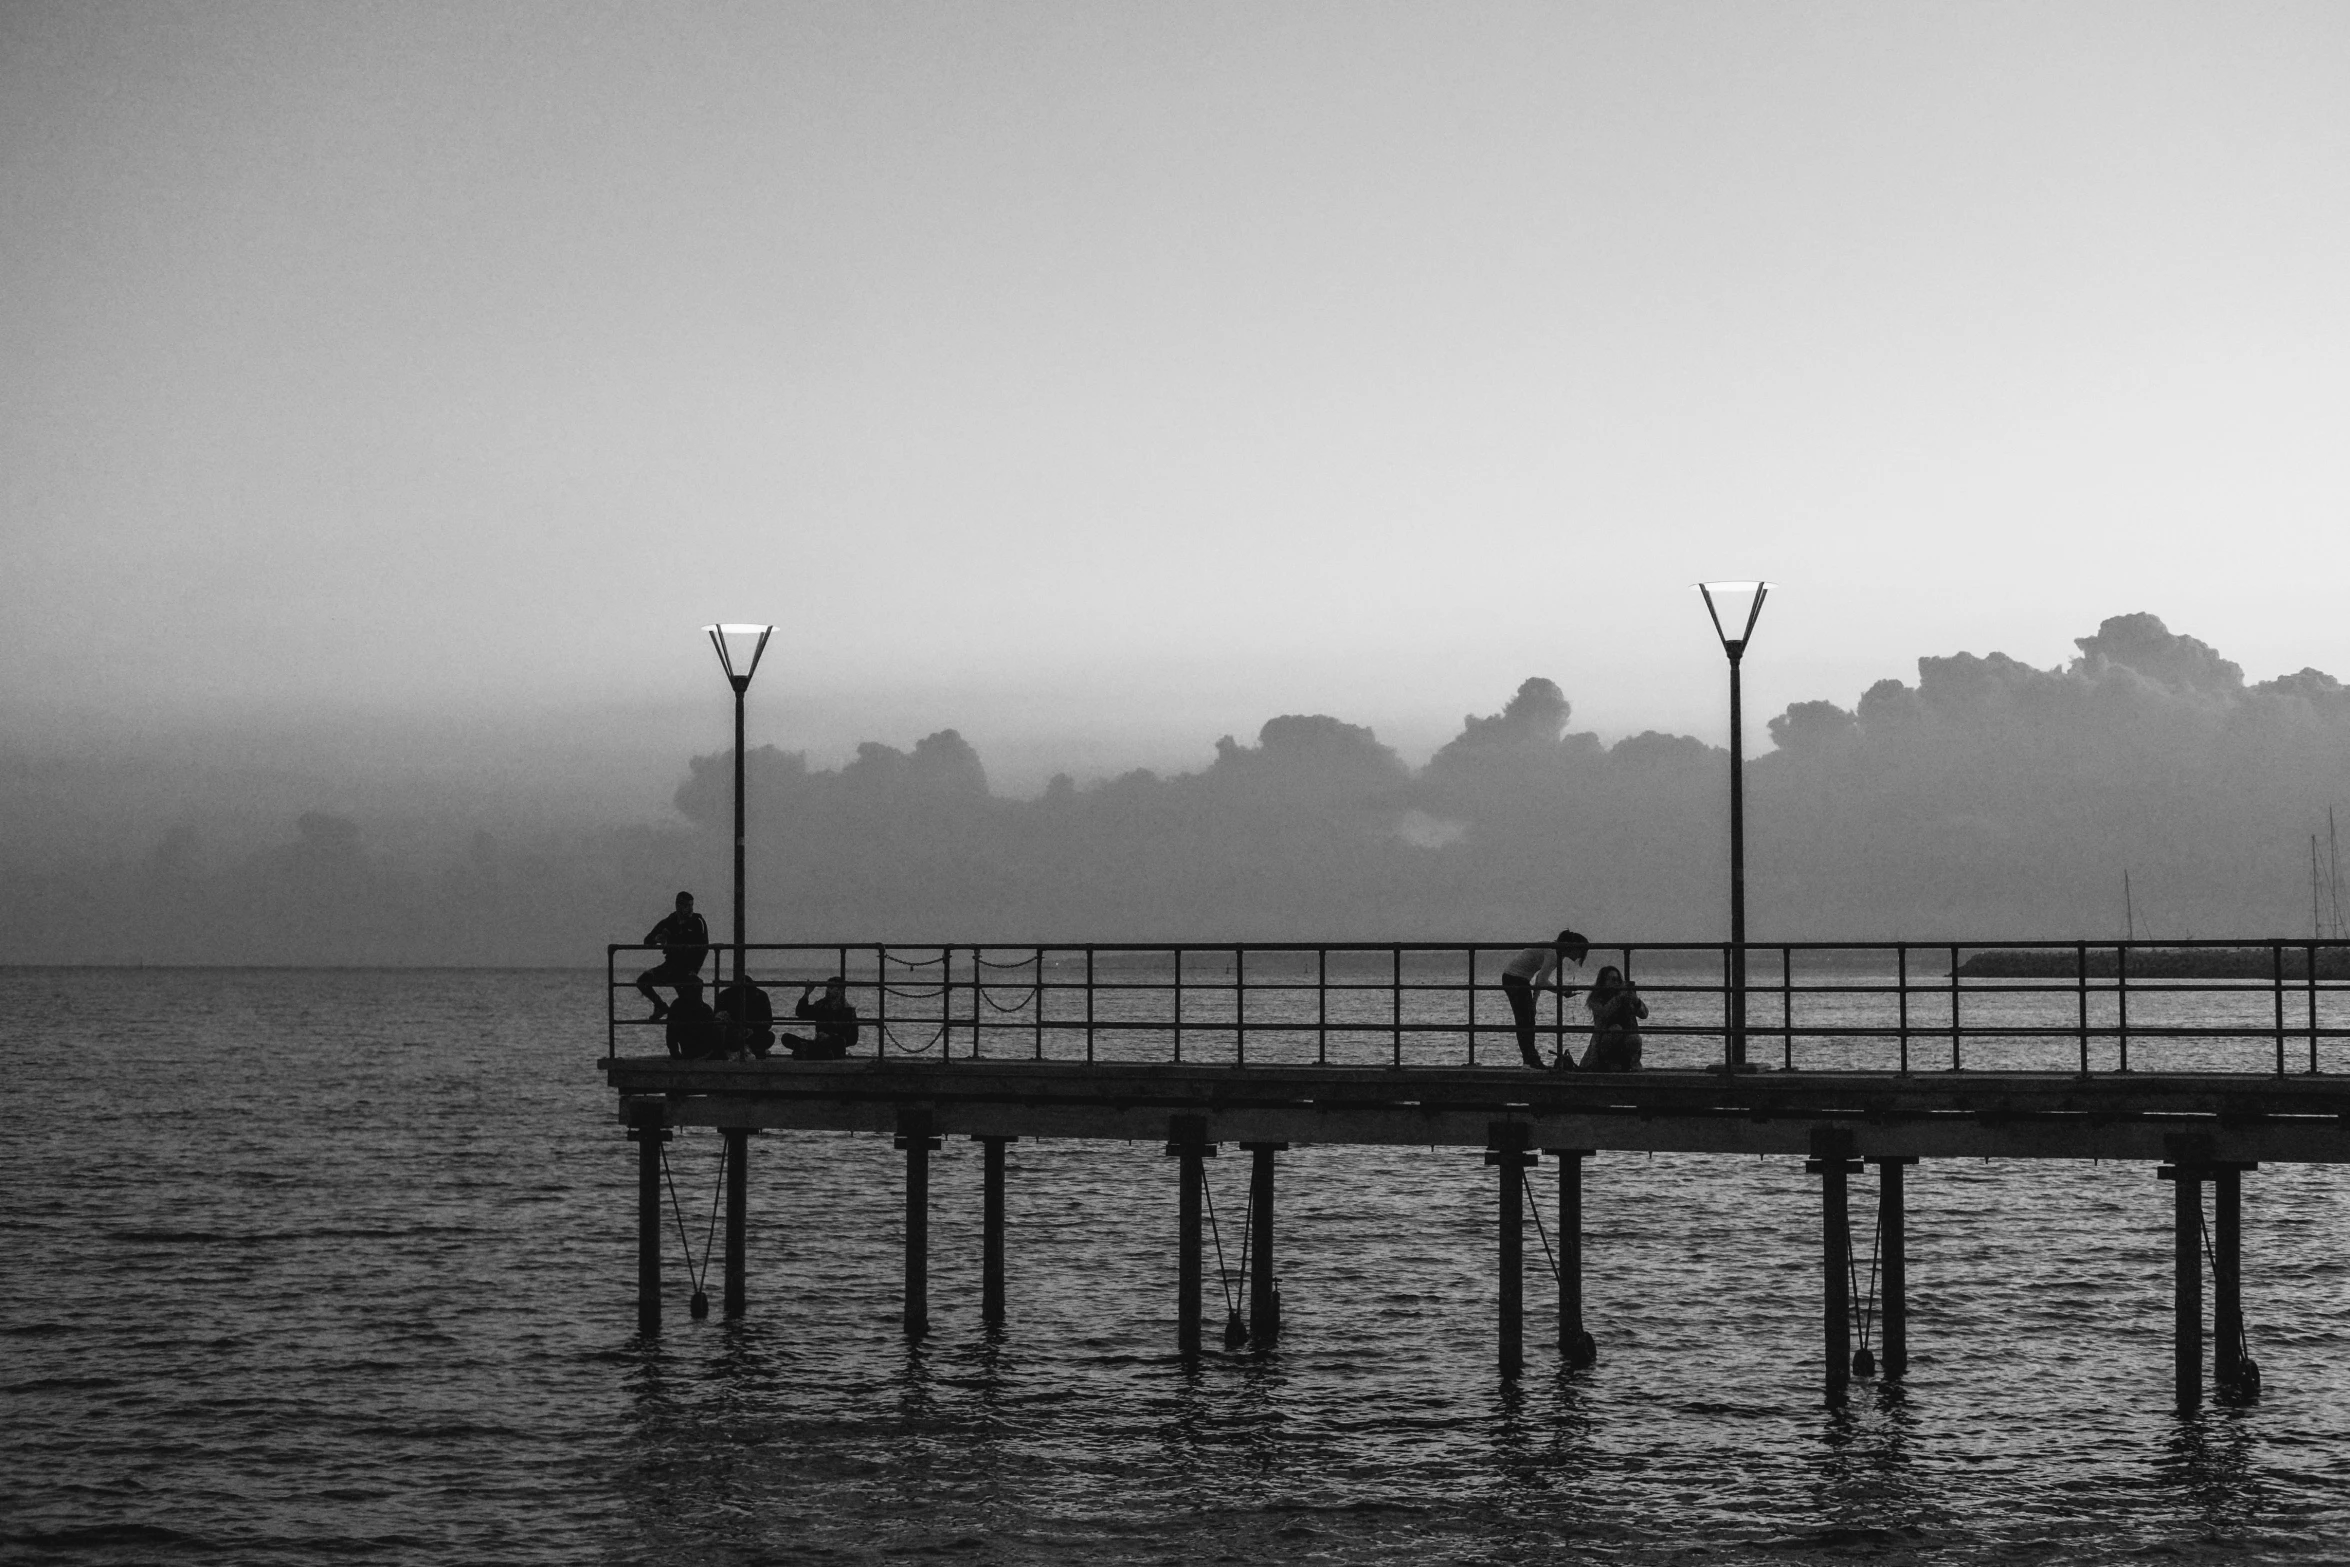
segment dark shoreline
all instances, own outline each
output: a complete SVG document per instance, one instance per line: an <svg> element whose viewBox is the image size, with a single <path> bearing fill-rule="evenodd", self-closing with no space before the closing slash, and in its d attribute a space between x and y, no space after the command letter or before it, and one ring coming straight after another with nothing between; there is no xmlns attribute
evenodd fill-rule
<svg viewBox="0 0 2350 1567"><path fill-rule="evenodd" d="M2311 949L2306 945L2285 945L2280 953L2270 946L2128 949L2127 977L2154 979L2231 979L2270 983L2281 972L2285 981L2308 981ZM2085 951L2061 949L1992 949L1969 954L1955 971L1960 978L2121 978L2122 948L2091 945ZM2317 953L2317 978L2324 980L2350 979L2350 948L2328 944Z"/></svg>

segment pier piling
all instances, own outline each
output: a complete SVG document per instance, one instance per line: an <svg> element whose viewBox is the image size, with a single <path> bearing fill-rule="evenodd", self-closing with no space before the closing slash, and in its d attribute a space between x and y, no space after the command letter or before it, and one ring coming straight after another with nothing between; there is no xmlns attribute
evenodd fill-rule
<svg viewBox="0 0 2350 1567"><path fill-rule="evenodd" d="M1005 1223L1005 1148L1017 1138L1002 1136L974 1136L983 1145L983 1189L982 1200L983 1240L982 1277L982 1320L987 1327L1000 1327L1005 1319L1004 1241Z"/></svg>
<svg viewBox="0 0 2350 1567"><path fill-rule="evenodd" d="M2258 1399L2259 1371L2247 1351L2241 1297L2241 1175L2256 1164L2223 1164L2213 1167L2213 1281L2215 1380L2223 1394L2239 1400Z"/></svg>
<svg viewBox="0 0 2350 1567"><path fill-rule="evenodd" d="M742 1317L746 1308L747 1159L750 1134L747 1129L723 1128L727 1177L723 1301L723 1315L729 1319Z"/></svg>
<svg viewBox="0 0 2350 1567"><path fill-rule="evenodd" d="M1846 1403L1851 1373L1851 1260L1847 1176L1864 1168L1851 1155L1853 1144L1850 1132L1837 1129L1818 1129L1811 1134L1813 1157L1807 1161L1806 1170L1822 1178L1822 1254L1824 1297L1825 1399L1831 1407Z"/></svg>
<svg viewBox="0 0 2350 1567"><path fill-rule="evenodd" d="M1555 1148L1546 1150L1558 1163L1557 1269L1558 1273L1558 1341L1562 1360L1569 1368L1580 1369L1596 1364L1596 1345L1584 1322L1582 1294L1582 1162L1592 1156L1593 1149Z"/></svg>
<svg viewBox="0 0 2350 1567"><path fill-rule="evenodd" d="M2200 1406L2202 1392L2202 1183L2209 1171L2199 1163L2188 1163L2188 1151L2177 1146L2186 1140L2174 1137L2173 1162L2157 1169L2158 1179L2173 1183L2174 1319L2174 1388L2177 1405L2183 1410Z"/></svg>
<svg viewBox="0 0 2350 1567"><path fill-rule="evenodd" d="M1194 1116L1171 1117L1166 1153L1179 1160L1178 1246L1178 1350L1185 1359L1197 1358L1201 1348L1203 1259L1202 1254L1202 1199L1205 1182L1204 1161L1210 1151L1205 1139L1205 1117Z"/></svg>
<svg viewBox="0 0 2350 1567"><path fill-rule="evenodd" d="M1504 1376L1516 1376L1523 1366L1523 1212L1524 1170L1536 1162L1538 1157L1526 1151L1530 1130L1524 1123L1490 1123L1486 1163L1497 1169L1499 1266L1498 1331L1498 1367Z"/></svg>
<svg viewBox="0 0 2350 1567"><path fill-rule="evenodd" d="M940 1140L931 1134L933 1121L928 1110L904 1110L899 1113L895 1146L906 1154L904 1292L904 1330L909 1337L920 1337L928 1333L927 1293L929 1153L940 1147Z"/></svg>
<svg viewBox="0 0 2350 1567"><path fill-rule="evenodd" d="M1244 1262L1250 1283L1249 1324L1251 1342L1262 1348L1279 1339L1281 1309L1275 1263L1275 1156L1290 1145L1280 1142L1251 1142L1240 1145L1252 1154L1249 1254Z"/></svg>
<svg viewBox="0 0 2350 1567"><path fill-rule="evenodd" d="M658 1098L633 1099L625 1106L629 1124L628 1138L638 1143L638 1328L641 1335L656 1336L661 1330L661 1202L662 1146L672 1136L664 1124L666 1103Z"/></svg>
<svg viewBox="0 0 2350 1567"><path fill-rule="evenodd" d="M1882 1375L1888 1379L1900 1378L1907 1369L1905 1166L1916 1163L1914 1158L1890 1157L1876 1159L1880 1180L1879 1205L1879 1311Z"/></svg>

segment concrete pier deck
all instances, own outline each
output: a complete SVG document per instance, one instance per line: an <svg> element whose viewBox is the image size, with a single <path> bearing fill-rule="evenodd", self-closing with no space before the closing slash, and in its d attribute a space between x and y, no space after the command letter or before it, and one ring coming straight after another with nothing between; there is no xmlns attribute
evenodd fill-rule
<svg viewBox="0 0 2350 1567"><path fill-rule="evenodd" d="M614 1057L602 1063L625 1124L896 1133L908 1112L926 1115L935 1135L1164 1141L1173 1117L1204 1118L1206 1141L1491 1147L1496 1123L1527 1127L1525 1147L1807 1156L1821 1131L1849 1133L1854 1158L1872 1159L1978 1157L2350 1163L2350 1078L2337 1075L1941 1072L1644 1071L1630 1074L1545 1074L1519 1068L1258 1066L963 1060L685 1061L662 1057Z"/></svg>

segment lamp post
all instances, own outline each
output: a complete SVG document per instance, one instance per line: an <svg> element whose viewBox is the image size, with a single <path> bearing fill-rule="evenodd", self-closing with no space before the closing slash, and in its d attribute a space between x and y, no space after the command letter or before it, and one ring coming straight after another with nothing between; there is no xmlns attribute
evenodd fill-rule
<svg viewBox="0 0 2350 1567"><path fill-rule="evenodd" d="M746 971L745 882L745 701L747 689L772 631L771 625L726 623L703 627L715 649L734 695L735 721L734 764L733 926L734 978L741 982Z"/></svg>
<svg viewBox="0 0 2350 1567"><path fill-rule="evenodd" d="M1742 657L1772 583L1753 581L1696 583L1728 659L1730 676L1731 884L1731 954L1726 1024L1728 1068L1735 1071L1747 1066L1746 1013L1745 886L1743 817L1741 669Z"/></svg>

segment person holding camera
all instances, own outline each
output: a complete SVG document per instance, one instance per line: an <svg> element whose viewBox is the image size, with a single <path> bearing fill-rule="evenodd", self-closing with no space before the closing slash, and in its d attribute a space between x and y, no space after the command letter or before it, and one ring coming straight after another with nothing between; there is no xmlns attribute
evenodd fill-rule
<svg viewBox="0 0 2350 1567"><path fill-rule="evenodd" d="M1597 1072L1626 1072L1638 1070L1642 1063L1643 1041L1636 1024L1650 1014L1636 987L1614 965L1601 968L1585 1001L1593 1019L1593 1039L1582 1064L1582 1070Z"/></svg>

